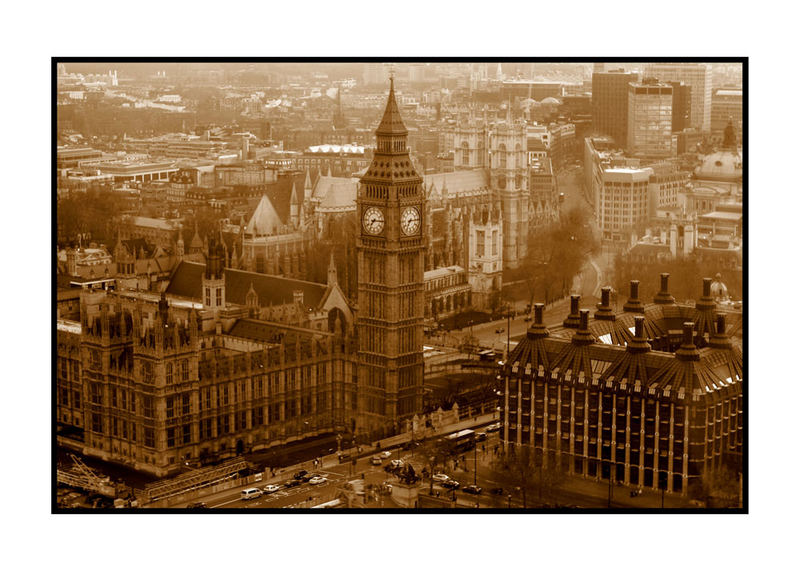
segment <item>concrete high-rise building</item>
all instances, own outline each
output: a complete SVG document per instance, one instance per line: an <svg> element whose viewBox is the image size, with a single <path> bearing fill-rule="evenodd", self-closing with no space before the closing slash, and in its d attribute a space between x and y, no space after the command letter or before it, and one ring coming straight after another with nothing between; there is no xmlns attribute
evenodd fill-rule
<svg viewBox="0 0 800 571"><path fill-rule="evenodd" d="M743 93L741 89L727 89L723 88L715 91L712 98L711 115L711 135L716 139L722 139L725 129L730 121L732 123L738 137L741 137L742 125L743 97Z"/></svg>
<svg viewBox="0 0 800 571"><path fill-rule="evenodd" d="M669 82L673 89L672 110L672 130L673 134L678 133L691 126L691 86L687 85L682 82Z"/></svg>
<svg viewBox="0 0 800 571"><path fill-rule="evenodd" d="M361 229L357 239L359 285L357 323L359 343L359 364L358 385L363 388L359 396L358 432L397 429L401 421L408 419L422 409L423 383L424 257L425 244L424 219L426 197L420 177L411 161L407 144L408 132L402 121L395 97L392 78L386 109L376 132L376 150L371 164L362 178L357 197L357 209L361 222Z"/></svg>
<svg viewBox="0 0 800 571"><path fill-rule="evenodd" d="M712 71L710 65L705 63L696 63L684 62L682 63L653 63L646 66L646 76L656 78L663 82L682 82L691 87L691 122L690 126L701 131L707 132L711 130Z"/></svg>
<svg viewBox="0 0 800 571"><path fill-rule="evenodd" d="M598 193L597 216L598 222L603 241L620 242L626 242L631 231L639 224L647 220L649 203L648 190L650 178L653 174L653 170L649 168L614 167L602 170L601 177L601 185Z"/></svg>
<svg viewBox="0 0 800 571"><path fill-rule="evenodd" d="M673 153L672 138L672 108L673 90L672 86L660 83L652 79L646 79L639 83L630 83L628 90L628 126L627 149L630 154L654 157L667 156Z"/></svg>
<svg viewBox="0 0 800 571"><path fill-rule="evenodd" d="M593 73L592 82L593 130L597 133L611 136L619 147L626 146L628 130L627 126L628 116L628 84L639 80L639 74L625 72L621 70L613 70L607 72Z"/></svg>

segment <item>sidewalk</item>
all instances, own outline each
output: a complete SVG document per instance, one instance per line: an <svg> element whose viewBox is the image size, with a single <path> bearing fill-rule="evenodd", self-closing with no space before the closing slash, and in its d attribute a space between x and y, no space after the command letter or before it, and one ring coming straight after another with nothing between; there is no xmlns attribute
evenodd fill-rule
<svg viewBox="0 0 800 571"><path fill-rule="evenodd" d="M603 508L607 506L609 487L607 480L596 480L575 475L565 477L564 481L555 494L555 500L551 499L550 503L557 502L561 504L581 504L569 495L581 495L589 497L596 502L603 502ZM612 508L626 508L661 509L662 496L660 491L645 488L639 496L631 497L629 493L637 487L615 484L612 488L612 495L611 502ZM467 470L464 470L461 460L457 470L452 470L452 464L447 467L458 481L471 483L474 476L474 452L465 453ZM478 478L485 478L494 457L493 446L487 446L485 452L481 451L478 444ZM664 509L677 508L690 508L689 498L673 493L664 493Z"/></svg>

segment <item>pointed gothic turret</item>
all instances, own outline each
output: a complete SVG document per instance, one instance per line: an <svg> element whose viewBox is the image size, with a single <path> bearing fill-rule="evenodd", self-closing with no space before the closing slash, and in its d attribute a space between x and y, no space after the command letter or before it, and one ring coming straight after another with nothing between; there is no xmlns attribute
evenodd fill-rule
<svg viewBox="0 0 800 571"><path fill-rule="evenodd" d="M333 251L331 251L329 264L328 269L328 274L327 283L329 287L338 283L338 277L336 268L334 260L334 256Z"/></svg>

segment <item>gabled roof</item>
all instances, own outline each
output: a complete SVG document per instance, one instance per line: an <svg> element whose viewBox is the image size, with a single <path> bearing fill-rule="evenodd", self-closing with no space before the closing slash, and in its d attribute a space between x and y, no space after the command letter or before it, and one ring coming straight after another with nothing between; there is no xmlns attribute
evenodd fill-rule
<svg viewBox="0 0 800 571"><path fill-rule="evenodd" d="M251 283L258 296L260 306L292 304L295 291L303 291L305 307L317 308L322 301L328 286L323 284L225 268L226 300L238 305L246 305L246 299ZM205 264L183 261L177 267L170 280L166 294L198 300L202 300L202 278L205 268Z"/></svg>

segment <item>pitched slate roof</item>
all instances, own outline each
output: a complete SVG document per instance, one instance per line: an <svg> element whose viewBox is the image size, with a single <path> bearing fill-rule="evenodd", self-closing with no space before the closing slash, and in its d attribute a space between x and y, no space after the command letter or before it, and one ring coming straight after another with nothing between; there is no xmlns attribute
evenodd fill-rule
<svg viewBox="0 0 800 571"><path fill-rule="evenodd" d="M323 284L225 268L226 300L235 304L246 305L246 297L252 283L254 289L257 293L260 306L292 304L295 291L303 291L305 307L319 307L328 286ZM205 264L183 261L178 266L171 277L166 294L198 300L202 300L202 276L205 269Z"/></svg>
<svg viewBox="0 0 800 571"><path fill-rule="evenodd" d="M245 228L246 233L256 236L274 235L285 223L278 214L269 197L265 194L263 195Z"/></svg>
<svg viewBox="0 0 800 571"><path fill-rule="evenodd" d="M446 189L447 196L453 196L463 194L471 194L488 188L489 183L487 169L475 169L449 173L429 174L423 176L423 183L430 194L432 187L436 188L440 194L444 194L443 189Z"/></svg>

